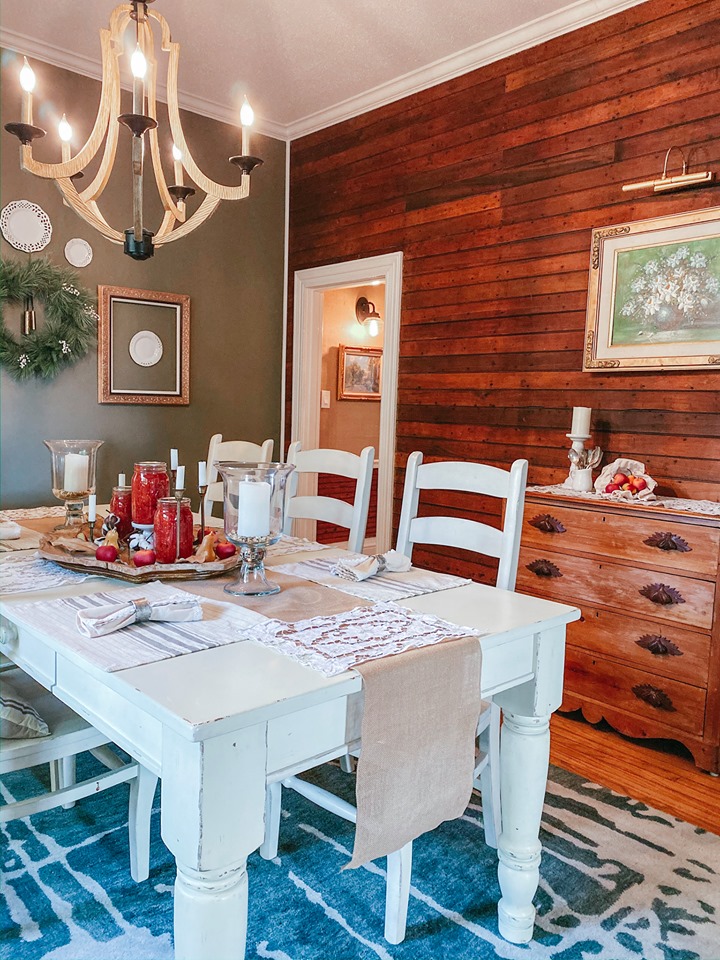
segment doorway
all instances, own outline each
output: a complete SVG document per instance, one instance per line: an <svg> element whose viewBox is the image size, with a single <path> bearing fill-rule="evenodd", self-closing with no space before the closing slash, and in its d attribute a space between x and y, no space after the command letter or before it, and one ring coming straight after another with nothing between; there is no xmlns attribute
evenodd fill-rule
<svg viewBox="0 0 720 960"><path fill-rule="evenodd" d="M382 284L385 288L381 399L378 449L378 492L376 548L379 553L391 547L399 349L400 311L402 276L402 256L400 252L299 271L295 275L294 300L292 406L291 439L301 441L303 448L310 449L320 446L320 426L323 343L323 308L326 291ZM299 536L311 536L315 534L313 521L299 521L294 528Z"/></svg>

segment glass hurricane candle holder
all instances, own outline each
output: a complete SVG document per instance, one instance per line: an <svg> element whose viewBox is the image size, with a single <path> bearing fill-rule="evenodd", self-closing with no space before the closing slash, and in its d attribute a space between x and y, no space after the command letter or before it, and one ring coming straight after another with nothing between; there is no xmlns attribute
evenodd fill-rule
<svg viewBox="0 0 720 960"><path fill-rule="evenodd" d="M84 520L84 500L90 495L95 493L96 461L96 454L103 441L93 440L44 440L45 444L51 452L52 486L53 496L65 502L66 512L65 522L55 529L77 535L82 528Z"/></svg>
<svg viewBox="0 0 720 960"><path fill-rule="evenodd" d="M239 596L253 596L274 594L280 591L280 586L269 582L265 576L264 559L268 546L278 541L282 532L284 517L285 490L287 478L295 466L281 463L245 463L224 461L214 463L223 480L224 500L224 528L227 538L238 547L241 559L240 571L237 579L225 587L225 592Z"/></svg>

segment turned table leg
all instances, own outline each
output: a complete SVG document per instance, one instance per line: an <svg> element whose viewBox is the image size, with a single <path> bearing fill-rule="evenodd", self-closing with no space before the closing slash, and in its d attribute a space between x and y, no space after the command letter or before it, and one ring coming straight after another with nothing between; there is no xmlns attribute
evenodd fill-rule
<svg viewBox="0 0 720 960"><path fill-rule="evenodd" d="M539 831L546 786L549 758L549 716L527 717L505 713L502 730L501 763L502 831L498 847L499 862L498 875L502 896L498 906L499 931L504 938L514 943L527 943L532 939L535 915L535 908L532 902L539 883L539 867L541 856Z"/></svg>

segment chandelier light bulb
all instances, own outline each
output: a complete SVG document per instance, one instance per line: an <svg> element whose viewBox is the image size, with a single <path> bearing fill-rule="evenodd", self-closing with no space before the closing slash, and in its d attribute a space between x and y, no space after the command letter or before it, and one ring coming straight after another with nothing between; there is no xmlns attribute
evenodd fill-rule
<svg viewBox="0 0 720 960"><path fill-rule="evenodd" d="M26 58L24 58L24 63L20 71L19 77L21 86L26 93L30 93L34 90L36 81L35 73L30 66Z"/></svg>
<svg viewBox="0 0 720 960"><path fill-rule="evenodd" d="M240 119L242 126L247 127L251 126L254 121L254 112L247 99L245 96L240 112Z"/></svg>
<svg viewBox="0 0 720 960"><path fill-rule="evenodd" d="M72 129L64 113L58 125L58 133L60 140L68 144L72 138Z"/></svg>
<svg viewBox="0 0 720 960"><path fill-rule="evenodd" d="M136 48L131 57L131 69L133 76L137 79L144 79L147 71L147 61L139 45L137 45Z"/></svg>
<svg viewBox="0 0 720 960"><path fill-rule="evenodd" d="M172 155L174 161L178 162L182 160L182 152L173 142L172 151Z"/></svg>

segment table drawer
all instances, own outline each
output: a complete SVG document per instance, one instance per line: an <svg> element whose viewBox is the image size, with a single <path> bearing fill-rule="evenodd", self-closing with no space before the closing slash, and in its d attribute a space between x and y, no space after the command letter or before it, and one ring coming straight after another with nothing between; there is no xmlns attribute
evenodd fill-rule
<svg viewBox="0 0 720 960"><path fill-rule="evenodd" d="M565 685L567 692L597 703L616 708L667 726L670 738L673 730L681 730L697 735L702 735L704 724L706 690L655 675L594 656L569 644L566 655Z"/></svg>
<svg viewBox="0 0 720 960"><path fill-rule="evenodd" d="M642 620L584 606L582 619L568 625L568 641L575 646L600 655L618 658L638 668L657 675L700 686L706 686L709 666L710 635L680 628L673 624L661 625L655 622Z"/></svg>
<svg viewBox="0 0 720 960"><path fill-rule="evenodd" d="M703 576L712 579L716 578L720 546L720 528L676 522L660 516L645 518L612 514L597 509L589 510L574 509L553 504L527 502L525 509L522 539L525 545L547 550L589 553L613 559L623 559L682 574Z"/></svg>
<svg viewBox="0 0 720 960"><path fill-rule="evenodd" d="M517 587L520 592L575 604L619 608L634 616L647 617L670 623L685 624L709 631L712 623L715 582L693 579L657 569L635 568L524 546L520 552Z"/></svg>
<svg viewBox="0 0 720 960"><path fill-rule="evenodd" d="M55 680L55 652L48 646L40 640L27 628L19 627L2 615L0 619L0 651L46 688L50 690Z"/></svg>

